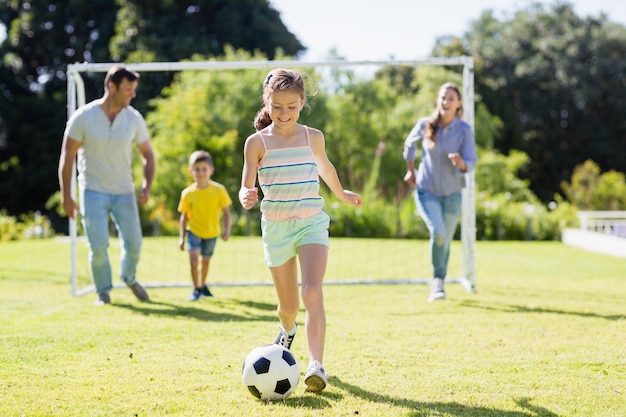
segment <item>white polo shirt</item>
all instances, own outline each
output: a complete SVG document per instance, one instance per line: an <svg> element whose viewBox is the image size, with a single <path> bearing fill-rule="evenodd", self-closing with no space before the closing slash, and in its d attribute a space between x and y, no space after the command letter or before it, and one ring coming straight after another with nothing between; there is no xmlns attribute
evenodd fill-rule
<svg viewBox="0 0 626 417"><path fill-rule="evenodd" d="M150 138L144 118L137 110L130 106L122 109L111 124L105 112L100 107L102 100L98 99L86 104L75 111L67 122L65 133L68 137L82 143L78 153L78 183L80 188L106 193L117 194L123 194L134 193L134 185L132 175L132 148Z"/></svg>

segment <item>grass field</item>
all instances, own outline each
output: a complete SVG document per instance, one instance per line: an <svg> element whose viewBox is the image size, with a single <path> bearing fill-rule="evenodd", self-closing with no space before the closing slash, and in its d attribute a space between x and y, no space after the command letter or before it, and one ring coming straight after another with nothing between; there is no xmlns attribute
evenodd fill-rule
<svg viewBox="0 0 626 417"><path fill-rule="evenodd" d="M214 288L215 298L186 302L190 287L152 288L150 303L139 303L125 287L112 291L112 306L94 307L94 294L71 297L68 273L68 245L54 240L0 243L0 416L471 416L536 417L593 416L620 417L626 414L626 259L589 253L554 242L477 242L477 293L468 293L458 284L447 285L448 300L427 304L427 286L418 284L386 285L329 285L325 288L328 329L325 365L331 376L329 387L319 395L304 393L304 383L284 402L266 403L255 400L241 382L241 363L252 347L272 341L276 334L275 293L270 285L229 286L228 281L269 280L257 239L235 239L219 246L222 263L216 258L212 276L223 284ZM425 242L340 241L333 245L329 275L339 280L357 276L385 280L392 276L421 276L425 255ZM140 280L188 280L185 254L176 252L175 240L147 239ZM302 328L292 349L303 368L307 361ZM81 271L81 284L89 284Z"/></svg>

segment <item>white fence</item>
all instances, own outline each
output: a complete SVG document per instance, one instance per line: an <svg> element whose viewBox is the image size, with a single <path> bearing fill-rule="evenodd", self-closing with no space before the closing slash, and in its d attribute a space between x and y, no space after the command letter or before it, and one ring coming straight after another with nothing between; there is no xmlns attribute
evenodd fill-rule
<svg viewBox="0 0 626 417"><path fill-rule="evenodd" d="M593 252L626 258L626 211L580 211L578 215L580 222L580 228L576 229L563 229L562 238L563 243Z"/></svg>
<svg viewBox="0 0 626 417"><path fill-rule="evenodd" d="M626 238L626 211L579 211L578 215L580 222L580 229L624 238Z"/></svg>

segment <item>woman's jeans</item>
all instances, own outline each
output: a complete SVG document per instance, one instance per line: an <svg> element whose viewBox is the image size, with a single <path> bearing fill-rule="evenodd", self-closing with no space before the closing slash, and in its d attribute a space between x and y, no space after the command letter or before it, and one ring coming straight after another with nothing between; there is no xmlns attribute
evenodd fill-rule
<svg viewBox="0 0 626 417"><path fill-rule="evenodd" d="M455 233L462 207L462 193L458 192L444 197L438 197L426 191L422 190L416 188L415 198L418 211L425 223L430 233L430 253L433 270L433 277L445 278L447 273L447 268L450 252L450 245Z"/></svg>
<svg viewBox="0 0 626 417"><path fill-rule="evenodd" d="M92 277L97 293L108 293L112 288L112 272L108 255L109 239L109 215L113 220L117 230L121 245L120 258L121 265L120 278L128 285L132 285L136 280L135 275L140 256L142 241L142 235L137 202L134 194L114 194L102 193L84 189L81 193L81 207L82 223L87 235L89 250L88 258Z"/></svg>

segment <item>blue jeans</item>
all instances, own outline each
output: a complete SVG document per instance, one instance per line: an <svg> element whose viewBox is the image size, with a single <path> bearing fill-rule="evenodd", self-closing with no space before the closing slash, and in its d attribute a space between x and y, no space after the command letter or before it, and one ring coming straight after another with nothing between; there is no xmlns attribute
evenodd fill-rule
<svg viewBox="0 0 626 417"><path fill-rule="evenodd" d="M84 189L81 193L81 207L82 223L88 239L89 251L88 257L90 269L95 288L98 293L108 293L112 288L112 272L108 255L109 239L109 230L108 223L109 215L113 220L117 230L121 245L120 260L121 264L120 279L129 286L136 282L135 273L140 256L142 241L142 235L137 202L134 194L109 194Z"/></svg>
<svg viewBox="0 0 626 417"><path fill-rule="evenodd" d="M420 215L424 221L430 233L430 251L433 273L433 277L445 278L447 273L447 268L450 252L450 247L459 219L462 207L462 193L458 192L444 197L438 197L426 191L422 190L416 188L415 201Z"/></svg>

